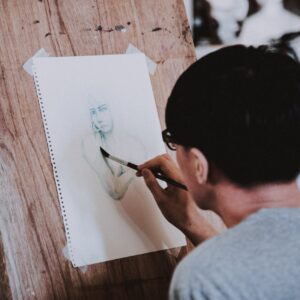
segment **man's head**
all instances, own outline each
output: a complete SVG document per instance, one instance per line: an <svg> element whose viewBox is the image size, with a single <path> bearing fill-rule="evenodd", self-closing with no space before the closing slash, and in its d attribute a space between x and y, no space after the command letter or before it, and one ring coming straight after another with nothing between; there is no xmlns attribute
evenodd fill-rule
<svg viewBox="0 0 300 300"><path fill-rule="evenodd" d="M172 92L167 105L166 114L166 124L174 142L180 146L177 155L178 161L185 175L189 177L187 182L191 182L191 189L207 177L210 184L217 184L220 178L224 178L239 187L246 188L272 183L282 183L289 182L295 179L300 170L300 65L288 56L271 52L264 46L258 48L239 46L231 46L217 51L206 56L195 63L181 75ZM191 165L186 161L187 156L194 158ZM194 167L194 175L190 172Z"/></svg>

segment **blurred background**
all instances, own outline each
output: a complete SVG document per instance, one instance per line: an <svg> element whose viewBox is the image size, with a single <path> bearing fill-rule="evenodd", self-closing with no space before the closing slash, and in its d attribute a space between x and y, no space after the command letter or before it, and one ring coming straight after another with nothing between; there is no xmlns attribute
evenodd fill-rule
<svg viewBox="0 0 300 300"><path fill-rule="evenodd" d="M199 58L206 54L223 46L237 43L251 45L267 44L281 48L296 59L300 59L300 0L184 0L190 24L193 34L194 43L196 48L197 57Z"/></svg>

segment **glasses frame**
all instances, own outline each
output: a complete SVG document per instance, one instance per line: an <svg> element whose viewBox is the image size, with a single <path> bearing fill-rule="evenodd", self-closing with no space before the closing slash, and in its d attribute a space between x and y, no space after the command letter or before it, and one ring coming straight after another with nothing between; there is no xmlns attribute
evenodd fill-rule
<svg viewBox="0 0 300 300"><path fill-rule="evenodd" d="M171 134L168 129L166 129L162 131L162 138L164 142L171 151L176 151L176 144L173 139Z"/></svg>

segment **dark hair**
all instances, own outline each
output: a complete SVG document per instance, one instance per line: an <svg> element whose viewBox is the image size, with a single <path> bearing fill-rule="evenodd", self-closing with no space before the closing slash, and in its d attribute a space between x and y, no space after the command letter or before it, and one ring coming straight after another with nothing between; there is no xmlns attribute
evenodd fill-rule
<svg viewBox="0 0 300 300"><path fill-rule="evenodd" d="M294 49L292 44L293 40L294 40L300 37L300 31L296 31L298 32L292 32L286 33L277 39L272 39L270 43L270 46L275 48L278 49L278 52L291 56L293 59L298 61L299 63L299 57L298 57L296 49Z"/></svg>
<svg viewBox="0 0 300 300"><path fill-rule="evenodd" d="M300 170L300 64L288 56L268 50L268 46L261 46L257 48L237 45L223 48L204 57L193 64L179 78L169 98L166 111L166 125L176 143L188 147L196 147L202 151L206 158L225 174L233 182L244 187L273 182L288 182L295 179Z"/></svg>

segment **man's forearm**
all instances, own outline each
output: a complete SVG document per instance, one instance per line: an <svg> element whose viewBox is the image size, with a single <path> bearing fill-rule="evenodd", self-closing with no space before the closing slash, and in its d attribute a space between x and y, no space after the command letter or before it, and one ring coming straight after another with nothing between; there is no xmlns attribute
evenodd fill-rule
<svg viewBox="0 0 300 300"><path fill-rule="evenodd" d="M193 244L195 246L196 246L205 241L219 234L219 233L210 223L199 216L193 216L195 217L191 218L189 222L182 228L180 228L181 230L186 236Z"/></svg>

